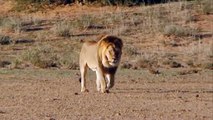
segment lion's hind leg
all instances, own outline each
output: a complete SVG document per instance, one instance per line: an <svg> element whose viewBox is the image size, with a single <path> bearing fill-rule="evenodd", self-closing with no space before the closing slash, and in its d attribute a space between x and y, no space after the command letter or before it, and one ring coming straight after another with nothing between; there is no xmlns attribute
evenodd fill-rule
<svg viewBox="0 0 213 120"><path fill-rule="evenodd" d="M86 64L82 65L80 67L81 79L80 77L81 81L80 80L81 83L81 92L88 92L88 90L86 88L86 78L87 70L88 68Z"/></svg>

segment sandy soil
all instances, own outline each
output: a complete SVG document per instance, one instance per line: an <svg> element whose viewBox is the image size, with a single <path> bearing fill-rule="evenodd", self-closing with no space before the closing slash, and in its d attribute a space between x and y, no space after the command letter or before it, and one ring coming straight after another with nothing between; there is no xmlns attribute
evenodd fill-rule
<svg viewBox="0 0 213 120"><path fill-rule="evenodd" d="M80 120L159 120L169 120L173 119L178 120L211 120L213 117L213 90L212 71L200 71L197 73L181 75L179 70L162 70L160 75L152 74L145 70L120 70L118 73L115 87L107 94L98 93L95 89L94 73L89 73L88 88L90 91L87 93L80 93L80 85L78 81L78 71L58 70L44 70L40 69L36 70L12 70L0 69L0 116L1 120Z"/></svg>
<svg viewBox="0 0 213 120"><path fill-rule="evenodd" d="M33 65L33 67L26 61L18 67L12 67L12 65L0 68L0 120L213 120L213 82L212 59L212 29L212 21L213 15L204 15L199 12L188 17L195 17L195 19L190 18L191 21L187 24L188 16L181 18L181 14L186 13L180 9L183 4L176 3L163 6L149 6L144 8L140 7L107 7L67 6L59 6L56 8L38 12L34 13L16 12L11 11L13 3L9 2L3 2L0 0L0 17L5 18L9 16L13 18L20 17L24 20L31 17L41 23L26 27L37 27L42 29L38 31L23 31L19 33L8 31L4 29L0 32L3 35L7 35L13 38L19 37L35 39L35 43L21 44L0 45L0 61L6 61L13 62L13 60L21 58L20 55L26 51L39 45L49 45L59 53L71 53L67 48L73 47L76 53L80 51L80 44L77 40L89 37L90 39L95 38L97 34L113 31L118 32L124 40L125 46L123 62L128 62L135 61L138 54L142 56L148 57L148 61L155 61L156 57L161 67L157 66L156 67L160 74L153 74L147 68L133 69L119 69L116 78L115 85L108 94L103 94L96 91L95 78L95 74L90 71L87 84L89 93L80 93L79 70L69 70L65 68L55 68L39 69ZM113 24L103 24L109 29L91 29L81 30L80 28L74 31L76 36L67 38L54 36L51 28L60 20L73 20L78 19L82 21L80 18L85 14L92 17L97 16L105 19L103 13L110 16L110 22ZM158 10L169 9L166 18L168 19L177 17L181 21L172 21L185 26L190 26L201 29L199 35L184 37L166 36L158 32L156 34L146 33L152 25L155 29L153 18L158 22L158 14L162 14ZM184 65L177 68L171 67L170 62L175 63L176 61ZM187 61L192 62L192 65L185 65ZM186 9L191 15L190 11L197 11L192 9ZM206 67L202 67L202 63L207 62ZM153 13L148 11L157 8ZM130 48L138 48L136 52ZM170 8L177 9L170 12ZM129 54L125 55L125 51L130 52ZM117 29L117 25L121 29ZM150 23L147 26L146 22ZM158 56L153 58L151 56ZM161 66L163 63L167 64ZM126 18L123 20L119 19Z"/></svg>

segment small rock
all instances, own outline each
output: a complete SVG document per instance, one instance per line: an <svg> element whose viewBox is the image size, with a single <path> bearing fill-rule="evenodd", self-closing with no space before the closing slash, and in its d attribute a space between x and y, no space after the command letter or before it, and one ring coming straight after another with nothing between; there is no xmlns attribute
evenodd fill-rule
<svg viewBox="0 0 213 120"><path fill-rule="evenodd" d="M119 116L121 115L121 113L117 113L114 115Z"/></svg>
<svg viewBox="0 0 213 120"><path fill-rule="evenodd" d="M54 101L59 100L61 99L57 98L53 98L52 100Z"/></svg>
<svg viewBox="0 0 213 120"><path fill-rule="evenodd" d="M7 112L0 110L0 114L5 114Z"/></svg>

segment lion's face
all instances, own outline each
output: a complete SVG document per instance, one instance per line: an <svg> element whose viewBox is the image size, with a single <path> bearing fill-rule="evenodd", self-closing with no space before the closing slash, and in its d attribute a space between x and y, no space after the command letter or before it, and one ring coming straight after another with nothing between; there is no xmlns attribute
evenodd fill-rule
<svg viewBox="0 0 213 120"><path fill-rule="evenodd" d="M118 64L119 64L122 52L121 49L115 47L115 45L109 45L106 50L105 55L106 58L109 64L109 65L114 66L118 66Z"/></svg>

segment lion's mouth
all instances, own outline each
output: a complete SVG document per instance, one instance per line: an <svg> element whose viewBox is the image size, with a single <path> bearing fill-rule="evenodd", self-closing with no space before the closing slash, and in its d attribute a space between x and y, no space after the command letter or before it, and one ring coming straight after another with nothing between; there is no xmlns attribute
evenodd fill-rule
<svg viewBox="0 0 213 120"><path fill-rule="evenodd" d="M110 63L116 64L118 61L119 60L114 60Z"/></svg>
<svg viewBox="0 0 213 120"><path fill-rule="evenodd" d="M110 65L117 65L119 61L120 60L115 59L111 61L109 61Z"/></svg>

